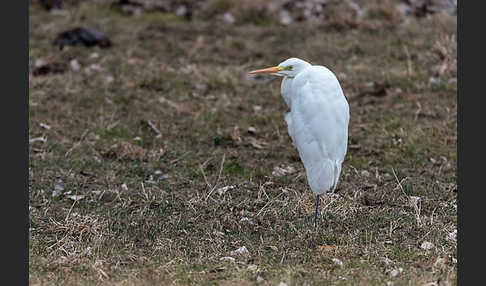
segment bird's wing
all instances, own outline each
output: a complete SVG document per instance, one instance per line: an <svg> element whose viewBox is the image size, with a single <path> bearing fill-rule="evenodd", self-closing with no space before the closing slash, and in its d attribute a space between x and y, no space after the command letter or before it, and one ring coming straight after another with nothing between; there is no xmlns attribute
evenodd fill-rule
<svg viewBox="0 0 486 286"><path fill-rule="evenodd" d="M300 74L293 80L292 89L294 95L291 108L293 135L297 149L307 171L309 181L312 189L312 183L319 189L327 189L337 183L336 167L340 173L340 167L346 153L348 132L349 114L349 107L341 88L336 78L329 70L313 66Z"/></svg>
<svg viewBox="0 0 486 286"><path fill-rule="evenodd" d="M328 70L322 67L313 66L295 78L293 86L294 97L291 109L293 115L292 122L293 120L294 137L299 133L305 132L310 135L304 136L305 140L309 140L318 142L322 151L322 155L328 158L342 162L346 153L349 118L349 106L340 86L335 76Z"/></svg>

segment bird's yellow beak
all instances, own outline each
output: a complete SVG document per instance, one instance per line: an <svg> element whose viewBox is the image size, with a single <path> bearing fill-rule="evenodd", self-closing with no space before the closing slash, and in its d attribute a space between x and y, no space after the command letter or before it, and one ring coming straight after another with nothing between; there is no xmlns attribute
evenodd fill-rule
<svg viewBox="0 0 486 286"><path fill-rule="evenodd" d="M275 73L284 69L283 67L275 66L277 67L273 67L261 69L255 70L248 72L249 74L253 74L270 73Z"/></svg>

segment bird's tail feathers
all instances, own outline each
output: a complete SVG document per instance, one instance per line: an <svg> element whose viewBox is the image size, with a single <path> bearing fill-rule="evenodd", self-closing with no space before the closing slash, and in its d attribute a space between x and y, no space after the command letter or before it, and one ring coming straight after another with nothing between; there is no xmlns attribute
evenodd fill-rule
<svg viewBox="0 0 486 286"><path fill-rule="evenodd" d="M317 162L306 168L308 182L312 190L316 194L324 194L330 190L334 182L334 165L331 160L326 160L323 162Z"/></svg>
<svg viewBox="0 0 486 286"><path fill-rule="evenodd" d="M341 164L336 160L326 160L319 164L315 164L315 166L307 166L310 168L306 168L308 182L310 186L314 193L319 194L323 194L331 190L334 192L338 183L341 170Z"/></svg>
<svg viewBox="0 0 486 286"><path fill-rule="evenodd" d="M340 174L341 170L341 164L336 160L335 159L334 166L334 180L332 189L332 193L334 193L335 190L339 181Z"/></svg>

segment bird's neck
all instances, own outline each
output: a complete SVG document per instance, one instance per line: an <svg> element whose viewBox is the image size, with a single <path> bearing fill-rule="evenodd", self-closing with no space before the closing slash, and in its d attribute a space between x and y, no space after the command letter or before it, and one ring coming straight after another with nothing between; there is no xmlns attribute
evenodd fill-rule
<svg viewBox="0 0 486 286"><path fill-rule="evenodd" d="M291 107L291 86L293 78L288 77L284 77L282 81L281 88L281 93L284 100L289 108Z"/></svg>

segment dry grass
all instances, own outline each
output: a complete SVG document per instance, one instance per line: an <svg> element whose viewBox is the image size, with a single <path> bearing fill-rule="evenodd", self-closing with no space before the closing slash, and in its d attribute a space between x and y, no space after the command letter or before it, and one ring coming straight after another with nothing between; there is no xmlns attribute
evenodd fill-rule
<svg viewBox="0 0 486 286"><path fill-rule="evenodd" d="M109 5L79 4L66 15L52 15L31 4L30 10L29 138L29 184L29 278L31 285L145 285L149 284L204 285L318 285L456 285L456 153L457 127L456 82L456 17L442 15L395 21L392 14L348 23L327 26L316 23L301 23L284 26L268 23L223 25L216 21L187 20L159 12L130 17ZM329 67L339 78L351 107L349 148L337 193L321 199L320 228L313 228L314 197L310 191L296 150L292 147L283 118L287 106L279 96L279 79L247 77L247 70L277 64L292 55ZM96 26L111 36L112 48L65 47L61 52L49 43L64 28L78 26ZM67 66L66 72L41 75L32 74L38 59ZM69 66L75 58L82 68L74 72ZM293 171L280 175L272 172L278 167ZM244 245L249 253L233 252Z"/></svg>

